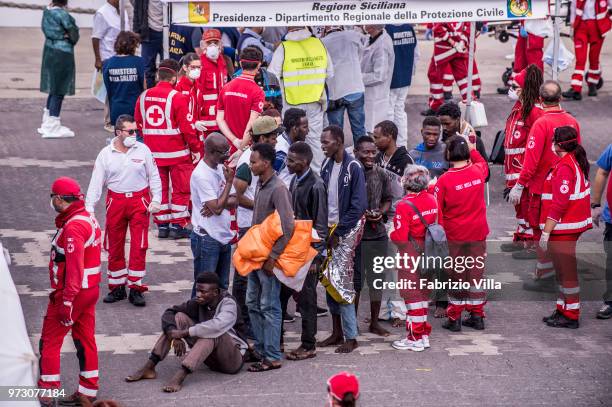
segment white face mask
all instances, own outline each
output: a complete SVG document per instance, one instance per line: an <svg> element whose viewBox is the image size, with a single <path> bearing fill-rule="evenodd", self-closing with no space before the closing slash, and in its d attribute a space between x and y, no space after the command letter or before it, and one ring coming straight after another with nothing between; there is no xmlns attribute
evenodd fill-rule
<svg viewBox="0 0 612 407"><path fill-rule="evenodd" d="M51 209L55 212L56 210L54 205L53 204L53 198L51 198L50 203L50 205Z"/></svg>
<svg viewBox="0 0 612 407"><path fill-rule="evenodd" d="M188 77L193 80L195 80L199 78L201 73L201 69L200 68L196 68L194 69L190 69L188 72Z"/></svg>
<svg viewBox="0 0 612 407"><path fill-rule="evenodd" d="M519 96L516 90L512 88L510 88L508 92L508 96L510 100L514 101L518 101L519 100Z"/></svg>
<svg viewBox="0 0 612 407"><path fill-rule="evenodd" d="M124 146L130 148L136 144L136 136L129 136L122 140L124 141L123 142Z"/></svg>
<svg viewBox="0 0 612 407"><path fill-rule="evenodd" d="M219 54L219 47L216 45L212 44L206 47L206 55L209 59L214 60L215 60L218 58Z"/></svg>

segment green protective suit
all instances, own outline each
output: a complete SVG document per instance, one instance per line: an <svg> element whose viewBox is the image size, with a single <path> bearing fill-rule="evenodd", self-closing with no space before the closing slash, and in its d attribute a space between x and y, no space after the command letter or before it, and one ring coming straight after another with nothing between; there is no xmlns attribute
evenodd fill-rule
<svg viewBox="0 0 612 407"><path fill-rule="evenodd" d="M43 52L40 91L44 93L55 95L74 95L75 91L75 69L74 46L79 41L79 31L74 19L64 8L52 6L44 10L42 21L42 30L45 36L45 42Z"/></svg>

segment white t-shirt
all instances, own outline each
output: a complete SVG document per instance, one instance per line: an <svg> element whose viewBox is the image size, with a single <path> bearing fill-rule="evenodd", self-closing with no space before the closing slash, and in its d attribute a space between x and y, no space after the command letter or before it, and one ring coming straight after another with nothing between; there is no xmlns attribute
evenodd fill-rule
<svg viewBox="0 0 612 407"><path fill-rule="evenodd" d="M239 228L252 227L252 222L253 210L238 205L237 212L237 222ZM251 173L251 181L244 193L244 196L254 201L255 192L257 187L258 177ZM252 150L249 147L240 157L237 166L238 169L244 164L249 165Z"/></svg>
<svg viewBox="0 0 612 407"><path fill-rule="evenodd" d="M211 168L202 159L192 173L190 183L191 192L192 212L191 222L194 227L199 227L205 229L206 233L219 242L223 244L229 243L233 238L235 234L230 228L231 222L230 212L224 209L221 214L205 217L200 214L200 210L205 202L218 199L221 195L226 183L223 173L222 165L218 165L216 169ZM232 186L231 193L236 192Z"/></svg>
<svg viewBox="0 0 612 407"><path fill-rule="evenodd" d="M120 16L116 8L114 7L107 2L97 10L94 16L92 35L92 38L96 38L100 40L100 56L102 61L105 61L115 55L114 45L121 28ZM126 24L128 24L128 16L126 11L124 16Z"/></svg>
<svg viewBox="0 0 612 407"><path fill-rule="evenodd" d="M277 139L277 142L275 148L278 157L279 151L284 156L284 162L278 172L277 175L285 184L289 190L291 181L293 178L294 174L291 174L288 169L286 163L288 152L290 144L286 137L289 137L285 134L281 134Z"/></svg>
<svg viewBox="0 0 612 407"><path fill-rule="evenodd" d="M328 188L328 226L332 227L331 226L339 222L339 207L338 180L342 164L334 162L332 169L329 183Z"/></svg>

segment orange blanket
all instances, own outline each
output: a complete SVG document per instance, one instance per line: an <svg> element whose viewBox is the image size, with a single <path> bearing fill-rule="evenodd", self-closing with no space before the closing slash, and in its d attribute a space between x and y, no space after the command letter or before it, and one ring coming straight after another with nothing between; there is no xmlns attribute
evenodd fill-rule
<svg viewBox="0 0 612 407"><path fill-rule="evenodd" d="M283 234L279 215L276 211L264 220L261 224L251 227L239 241L233 256L233 264L236 270L241 276L245 276L254 270L260 269L268 258L274 244L279 237ZM312 220L296 220L294 232L288 244L277 260L276 265L287 277L294 277L302 266L316 256L317 251L311 247L312 238Z"/></svg>

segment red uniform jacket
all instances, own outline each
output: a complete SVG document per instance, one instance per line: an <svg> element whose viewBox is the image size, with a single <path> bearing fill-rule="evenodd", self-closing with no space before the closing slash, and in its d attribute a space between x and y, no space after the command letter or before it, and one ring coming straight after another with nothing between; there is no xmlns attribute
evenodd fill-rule
<svg viewBox="0 0 612 407"><path fill-rule="evenodd" d="M196 134L192 121L189 117L188 99L175 90L170 83L161 81L153 88L144 91L139 97L136 104L134 117L143 136L145 144L150 148L158 166L167 166L191 162L191 152L201 152L201 143Z"/></svg>
<svg viewBox="0 0 612 407"><path fill-rule="evenodd" d="M546 219L551 219L558 222L551 234L572 234L581 233L592 228L592 223L590 203L590 185L588 180L577 163L573 154L569 153L564 156L549 173L543 185L543 192L541 197L540 228L544 230Z"/></svg>
<svg viewBox="0 0 612 407"><path fill-rule="evenodd" d="M437 23L433 25L434 45L434 60L436 63L445 62L457 55L467 58L467 52L461 54L453 47L449 41L451 38L455 42L463 42L466 50L468 49L468 41L465 36L465 30L463 23Z"/></svg>
<svg viewBox="0 0 612 407"><path fill-rule="evenodd" d="M471 163L461 168L451 168L439 178L434 189L438 205L438 222L444 227L449 241L460 242L472 242L485 240L489 232L486 214L485 191L485 183L489 170L486 162L478 152L474 149L471 153Z"/></svg>
<svg viewBox="0 0 612 407"><path fill-rule="evenodd" d="M608 15L608 4L607 0L595 0L595 10L597 26L602 37L606 35L606 33L610 31L612 27L612 23ZM586 0L576 0L576 14L573 26L574 29L578 29L582 21L582 17L584 8L586 4Z"/></svg>
<svg viewBox="0 0 612 407"><path fill-rule="evenodd" d="M192 82L187 76L182 76L175 85L174 89L179 92L188 99L188 103L189 119L194 121L198 120L199 111L197 103L198 99L199 92L197 87L196 82Z"/></svg>
<svg viewBox="0 0 612 407"><path fill-rule="evenodd" d="M438 217L438 205L435 197L427 191L422 191L418 193L409 193L401 200L397 203L395 216L393 220L394 228L390 235L391 240L399 247L402 252L405 252L412 256L417 256L418 254L411 242L410 238L414 239L418 244L422 246L425 236L425 227L412 207L404 201L411 201L420 211L427 223L431 224L436 222Z"/></svg>
<svg viewBox="0 0 612 407"><path fill-rule="evenodd" d="M570 126L576 129L578 133L578 142L581 143L580 130L578 122L570 115L561 109L555 110L544 111L543 115L535 121L530 131L527 142L523 166L518 181L518 183L524 186L528 186L531 193L541 194L544 181L550 169L558 162L558 156L552 151L552 141L555 129L559 127Z"/></svg>
<svg viewBox="0 0 612 407"><path fill-rule="evenodd" d="M504 168L506 183L506 187L511 187L515 184L519 177L523 164L527 139L531 128L537 119L543 115L543 111L539 105L535 105L525 121L522 120L522 105L518 100L512 110L507 120L505 129L504 150L505 148Z"/></svg>
<svg viewBox="0 0 612 407"><path fill-rule="evenodd" d="M201 74L197 81L199 91L199 99L197 103L200 110L198 120L203 120L208 132L219 130L216 120L216 107L219 94L222 88L227 82L227 69L225 64L225 60L221 54L216 61L212 61L203 53L201 56Z"/></svg>
<svg viewBox="0 0 612 407"><path fill-rule="evenodd" d="M58 230L52 242L51 257L49 267L51 286L54 290L62 291L62 302L72 302L78 293L83 289L98 287L101 279L100 271L101 257L101 231L96 219L86 211L84 201L80 200L71 204L66 211L58 215L55 220Z"/></svg>

